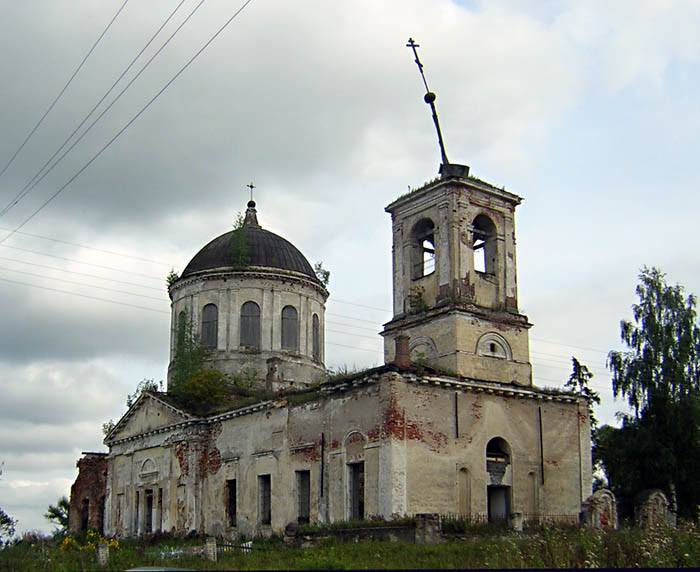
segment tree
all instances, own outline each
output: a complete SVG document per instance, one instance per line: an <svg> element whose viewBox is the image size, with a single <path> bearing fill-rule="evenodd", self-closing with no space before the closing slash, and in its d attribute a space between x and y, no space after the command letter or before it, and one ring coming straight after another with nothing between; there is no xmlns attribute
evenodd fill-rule
<svg viewBox="0 0 700 572"><path fill-rule="evenodd" d="M163 381L156 382L152 379L145 378L139 382L134 392L127 395L126 402L127 408L131 408L143 392L157 392L163 389ZM103 433L106 427L103 424Z"/></svg>
<svg viewBox="0 0 700 572"><path fill-rule="evenodd" d="M657 269L644 267L639 276L640 282L636 290L640 302L632 306L634 323L623 319L620 324L622 341L629 347L627 351L611 351L608 356L608 366L613 374L612 382L614 395L626 397L636 416L655 399L679 401L697 395L700 387L700 332L696 320L696 298L692 294L686 297L680 285L668 286L665 281L665 275Z"/></svg>
<svg viewBox="0 0 700 572"><path fill-rule="evenodd" d="M580 363L576 357L572 356L572 372L569 378L565 384L565 388L569 389L582 396L588 401L589 407L589 414L592 434L595 434L597 423L593 410L593 405L600 405L600 398L599 393L590 388L590 382L593 376L587 366Z"/></svg>
<svg viewBox="0 0 700 572"><path fill-rule="evenodd" d="M17 522L18 521L10 516L0 507L0 548L14 535ZM0 477L2 475L4 468L4 462L0 464Z"/></svg>
<svg viewBox="0 0 700 572"><path fill-rule="evenodd" d="M320 262L315 263L314 267L314 271L318 279L323 283L324 287L328 287L330 276L330 271L325 269L321 260Z"/></svg>
<svg viewBox="0 0 700 572"><path fill-rule="evenodd" d="M68 530L69 522L69 514L70 506L69 499L65 496L61 496L55 505L49 505L47 511L44 515L45 518L58 527L58 532L63 533Z"/></svg>
<svg viewBox="0 0 700 572"><path fill-rule="evenodd" d="M184 383L203 368L205 359L210 352L200 343L198 338L194 332L192 322L186 318L178 323L178 326L173 367L169 389L171 390Z"/></svg>
<svg viewBox="0 0 700 572"><path fill-rule="evenodd" d="M201 369L167 393L184 409L198 415L205 415L211 412L216 406L226 402L232 395L232 382L223 374L217 370L211 369Z"/></svg>
<svg viewBox="0 0 700 572"><path fill-rule="evenodd" d="M639 276L640 282L636 290L639 301L633 305L633 321L621 320L621 338L627 347L627 351L610 351L607 364L612 373L613 393L626 398L635 415L623 415L621 428L601 427L594 448L594 458L601 460L612 489L629 507L635 495L647 488L662 488L672 499L676 493L678 513L684 516L695 516L700 500L700 431L700 335L696 315L696 298L692 295L685 296L682 286L667 286L665 276L657 269L644 267Z"/></svg>

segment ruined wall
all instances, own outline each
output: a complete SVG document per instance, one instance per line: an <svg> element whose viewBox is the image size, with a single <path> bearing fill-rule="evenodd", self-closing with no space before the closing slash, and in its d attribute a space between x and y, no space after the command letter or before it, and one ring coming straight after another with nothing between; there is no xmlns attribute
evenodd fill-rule
<svg viewBox="0 0 700 572"><path fill-rule="evenodd" d="M107 474L107 460L105 454L97 453L86 453L76 464L79 472L76 480L71 487L69 517L69 527L72 532L84 531L90 528L103 532Z"/></svg>
<svg viewBox="0 0 700 572"><path fill-rule="evenodd" d="M264 381L267 373L267 360L272 357L282 358L280 372L286 380L302 385L321 379L325 371L323 364L324 359L325 303L327 293L305 276L279 273L251 272L223 272L215 275L187 278L179 282L172 288L170 357L172 366L177 336L177 319L180 312L184 311L195 332L201 335L201 316L204 306L211 303L218 307L218 345L208 358L211 365L223 373L232 374L243 372ZM259 350L240 347L240 318L241 306L248 301L254 301L260 307L261 345ZM298 351L281 350L281 311L285 305L294 306L298 313L299 326ZM318 315L320 324L320 355L318 360L314 359L312 348L312 318L314 314Z"/></svg>
<svg viewBox="0 0 700 572"><path fill-rule="evenodd" d="M541 396L534 398L526 393L499 394L494 390L464 391L457 386L442 389L419 382L392 385L392 396L396 409L401 412L406 444L407 490L407 511L411 513L430 512L487 514L487 488L491 484L510 486L510 510L530 514L578 514L583 500L591 494L591 469L589 423L586 407L572 398L566 402ZM494 482L487 471L486 454L487 443L497 436L507 441L510 455L510 463L500 482ZM540 446L539 420L541 410L542 423L542 450Z"/></svg>
<svg viewBox="0 0 700 572"><path fill-rule="evenodd" d="M129 536L162 529L183 534L193 530L219 536L281 533L287 524L299 518L299 471L309 471L309 520L330 522L377 514L386 518L407 513L487 513L487 486L492 483L486 467L486 444L496 436L508 443L510 461L498 483L511 487L511 510L531 514L578 514L582 499L589 497L591 481L589 424L585 409L574 397L552 397L528 389L505 388L497 384L470 384L451 378L428 378L388 371L328 387L322 396L295 405L282 398L202 421L161 429L112 445L109 487L110 533ZM260 478L270 478L270 523L264 523ZM234 521L228 512L229 481L235 480L236 510ZM540 452L539 414L542 418L542 456ZM362 488L356 475L361 466Z"/></svg>

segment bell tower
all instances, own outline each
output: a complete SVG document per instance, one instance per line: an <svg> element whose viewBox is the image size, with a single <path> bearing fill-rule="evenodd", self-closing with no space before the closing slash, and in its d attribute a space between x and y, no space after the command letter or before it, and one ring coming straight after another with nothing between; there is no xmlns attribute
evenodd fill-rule
<svg viewBox="0 0 700 572"><path fill-rule="evenodd" d="M400 197L385 208L392 218L393 232L393 319L384 326L385 362L393 362L395 357L395 338L408 335L412 361L425 364L464 377L526 386L532 384L529 356L528 318L518 312L515 225L515 210L522 198L469 175L469 167L448 162L435 107L436 96L428 88L416 50L418 45L411 39L407 45L413 50L426 90L424 100L430 106L438 137L442 159L439 177Z"/></svg>

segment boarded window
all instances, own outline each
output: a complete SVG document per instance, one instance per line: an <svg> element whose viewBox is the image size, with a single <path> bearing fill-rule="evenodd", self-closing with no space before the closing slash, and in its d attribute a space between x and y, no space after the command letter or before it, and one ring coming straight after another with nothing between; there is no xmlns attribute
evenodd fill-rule
<svg viewBox="0 0 700 572"><path fill-rule="evenodd" d="M312 321L312 356L314 360L319 361L321 360L320 339L320 322L319 318L317 314L313 314Z"/></svg>
<svg viewBox="0 0 700 572"><path fill-rule="evenodd" d="M268 474L258 476L258 511L260 524L267 525L271 525L271 476Z"/></svg>
<svg viewBox="0 0 700 572"><path fill-rule="evenodd" d="M227 515L228 525L232 527L237 526L237 494L236 479L226 480L226 491Z"/></svg>
<svg viewBox="0 0 700 572"><path fill-rule="evenodd" d="M240 324L240 345L248 348L260 349L261 332L260 321L260 307L255 302L249 301L242 305L241 309Z"/></svg>
<svg viewBox="0 0 700 572"><path fill-rule="evenodd" d="M299 329L298 322L298 314L296 309L292 306L285 306L282 311L282 338L281 343L282 349L294 351L298 351L298 333Z"/></svg>
<svg viewBox="0 0 700 572"><path fill-rule="evenodd" d="M298 523L305 523L309 522L310 514L310 470L302 470L300 471L296 471L297 485Z"/></svg>
<svg viewBox="0 0 700 572"><path fill-rule="evenodd" d="M204 347L211 349L215 349L217 345L218 329L218 310L216 305L212 304L206 304L202 311L202 325L201 342Z"/></svg>
<svg viewBox="0 0 700 572"><path fill-rule="evenodd" d="M349 472L350 516L350 520L364 520L364 462L353 463L348 465Z"/></svg>

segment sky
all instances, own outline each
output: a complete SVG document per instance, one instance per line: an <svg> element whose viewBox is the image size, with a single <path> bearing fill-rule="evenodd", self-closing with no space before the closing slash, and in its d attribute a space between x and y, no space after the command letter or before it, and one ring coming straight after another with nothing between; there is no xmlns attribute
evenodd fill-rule
<svg viewBox="0 0 700 572"><path fill-rule="evenodd" d="M472 174L525 198L517 213L519 303L531 322L531 357L536 385L559 387L568 379L572 354L589 366L603 401L596 417L611 424L625 401L613 399L605 363L607 351L619 348L619 320L630 317L638 273L644 265L657 266L689 292L700 293L700 260L695 232L700 204L698 196L700 3L693 0L542 1L360 0L334 2L253 0L109 147L73 178L169 82L241 5L244 0L129 0L39 127L0 178L0 340L0 505L19 521L19 530L51 529L43 515L48 505L69 492L81 451L103 451L101 424L124 414L126 397L143 378L165 379L168 355L169 303L164 278L171 268L179 272L207 241L229 230L248 199L247 183L254 182L260 225L292 241L312 263L319 261L330 271L326 367L364 367L382 364L381 324L391 318L391 223L383 208L405 191L437 176L439 152L421 81L405 41L415 37L437 104L450 160L470 165ZM1 0L0 34L5 48L0 53L0 169L6 165L125 1ZM35 186L27 185L176 8L171 19L87 122L88 127L184 21L181 28L86 136ZM62 187L62 191L16 232L5 239ZM25 187L32 190L6 211Z"/></svg>

